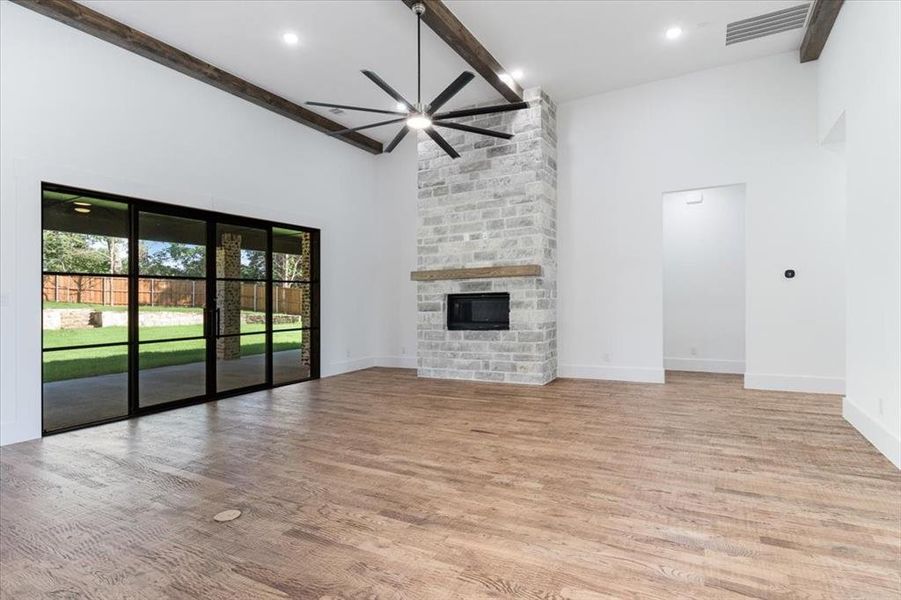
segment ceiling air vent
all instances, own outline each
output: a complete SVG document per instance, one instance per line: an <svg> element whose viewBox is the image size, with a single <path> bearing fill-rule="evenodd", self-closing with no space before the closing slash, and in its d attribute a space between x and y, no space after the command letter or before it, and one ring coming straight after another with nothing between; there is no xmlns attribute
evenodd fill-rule
<svg viewBox="0 0 901 600"><path fill-rule="evenodd" d="M806 3L792 7L754 17L733 22L727 25L725 45L730 45L772 35L778 33L801 28L805 25L811 3Z"/></svg>

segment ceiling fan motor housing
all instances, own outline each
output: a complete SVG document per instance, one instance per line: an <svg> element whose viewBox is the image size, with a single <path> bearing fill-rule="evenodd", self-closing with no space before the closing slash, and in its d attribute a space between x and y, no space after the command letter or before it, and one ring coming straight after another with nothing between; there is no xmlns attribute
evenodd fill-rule
<svg viewBox="0 0 901 600"><path fill-rule="evenodd" d="M476 76L473 72L465 71L428 104L421 101L421 16L426 10L424 2L416 2L411 7L417 18L417 100L415 104L408 101L375 73L364 69L363 74L384 91L398 104L398 110L390 110L316 102L307 102L311 105L393 115L397 118L361 126L331 131L329 135L339 135L380 126L405 122L398 133L384 148L384 152L390 152L395 148L411 129L423 131L452 158L459 158L459 153L436 131L435 127L451 129L504 139L510 139L514 135L510 133L490 130L450 121L448 119L521 110L529 107L528 102L516 102L508 104L442 112L437 112Z"/></svg>

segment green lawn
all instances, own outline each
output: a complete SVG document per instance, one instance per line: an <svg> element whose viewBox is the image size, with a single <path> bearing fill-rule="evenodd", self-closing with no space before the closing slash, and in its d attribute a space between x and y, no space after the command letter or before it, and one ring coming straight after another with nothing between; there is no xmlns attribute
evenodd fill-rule
<svg viewBox="0 0 901 600"><path fill-rule="evenodd" d="M126 346L48 352L44 354L43 380L46 382L122 372L127 371L127 361ZM140 349L140 369L176 365L203 361L205 357L205 339L142 345ZM126 327L107 327L54 330L43 331L45 348L80 345L124 342L127 338ZM203 334L202 325L180 325L173 326L141 328L140 335L142 341L198 336ZM302 342L302 332L281 332L275 331L273 335L273 352L299 349ZM242 356L265 353L265 338L261 335L241 337ZM248 324L242 326L242 332L263 333L264 324Z"/></svg>

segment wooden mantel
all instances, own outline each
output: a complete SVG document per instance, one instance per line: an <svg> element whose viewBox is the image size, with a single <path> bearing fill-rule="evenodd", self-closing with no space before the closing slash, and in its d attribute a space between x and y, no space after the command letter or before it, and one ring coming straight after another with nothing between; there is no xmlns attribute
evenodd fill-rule
<svg viewBox="0 0 901 600"><path fill-rule="evenodd" d="M534 264L524 265L496 266L471 268L463 268L411 271L411 281L431 281L465 279L498 278L521 277L536 277L541 275L541 266Z"/></svg>

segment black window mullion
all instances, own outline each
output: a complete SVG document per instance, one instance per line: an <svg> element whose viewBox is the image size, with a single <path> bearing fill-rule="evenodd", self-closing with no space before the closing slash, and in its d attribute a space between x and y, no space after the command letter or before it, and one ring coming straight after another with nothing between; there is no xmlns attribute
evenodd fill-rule
<svg viewBox="0 0 901 600"><path fill-rule="evenodd" d="M128 415L133 416L138 412L139 404L139 363L138 340L139 325L138 282L139 278L138 267L139 242L138 221L138 211L133 202L129 202L129 225L128 292Z"/></svg>
<svg viewBox="0 0 901 600"><path fill-rule="evenodd" d="M169 338L161 339L157 339L139 340L138 343L139 346L144 345L149 345L163 343L174 342L191 341L204 340L206 336L188 336L190 337Z"/></svg>
<svg viewBox="0 0 901 600"><path fill-rule="evenodd" d="M266 274L267 274L266 291L265 337L266 351L265 362L266 360L266 384L271 387L274 381L273 368L273 323L274 317L273 312L274 298L273 300L274 288L272 281L273 273L273 234L272 227L268 226L267 233Z"/></svg>
<svg viewBox="0 0 901 600"><path fill-rule="evenodd" d="M42 348L42 352L53 352L73 350L82 350L118 346L125 346L129 344L127 338L125 341L90 344L63 346L52 347L46 348Z"/></svg>
<svg viewBox="0 0 901 600"><path fill-rule="evenodd" d="M139 274L139 279L176 280L181 280L196 281L205 279L205 275L192 275L188 276L184 275L161 275L143 274Z"/></svg>
<svg viewBox="0 0 901 600"><path fill-rule="evenodd" d="M116 274L112 273L102 273L98 272L94 273L83 272L55 271L49 270L42 271L42 276L67 276L90 277L95 277L99 278L103 277L118 278L127 278L129 274L124 274L120 273Z"/></svg>
<svg viewBox="0 0 901 600"><path fill-rule="evenodd" d="M206 265L207 269L206 278L206 313L204 321L206 325L207 336L207 344L206 387L207 395L212 397L217 393L216 384L217 356L217 335L215 319L217 307L216 302L217 285L216 270L217 255L216 248L216 221L212 218L208 218L207 223Z"/></svg>

